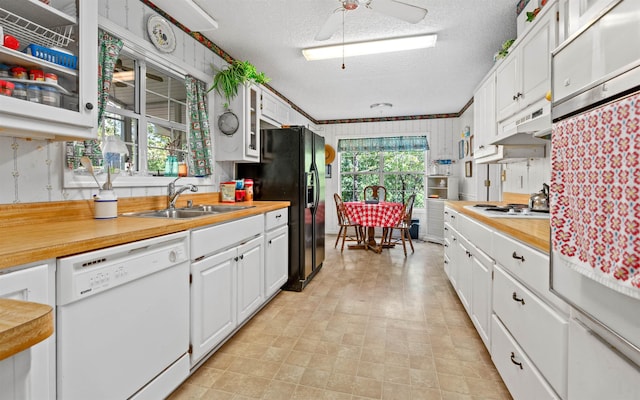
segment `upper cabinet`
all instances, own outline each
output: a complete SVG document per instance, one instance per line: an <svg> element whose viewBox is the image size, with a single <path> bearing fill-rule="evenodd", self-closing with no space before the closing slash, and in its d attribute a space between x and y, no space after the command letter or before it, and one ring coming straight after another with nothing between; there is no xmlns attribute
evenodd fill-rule
<svg viewBox="0 0 640 400"><path fill-rule="evenodd" d="M497 131L496 120L496 106L495 101L496 79L495 71L492 71L474 94L474 126L475 132L473 153L475 158L480 158L490 154L494 154L497 150L495 145L488 145L495 136Z"/></svg>
<svg viewBox="0 0 640 400"><path fill-rule="evenodd" d="M260 120L261 116L260 105L261 87L253 85L241 85L238 89L238 95L234 98L229 106L229 110L225 110L216 116L215 123L215 139L214 143L217 161L254 162L260 162ZM220 102L220 97L216 94L216 99Z"/></svg>
<svg viewBox="0 0 640 400"><path fill-rule="evenodd" d="M496 113L498 122L503 120L543 98L550 89L550 54L557 44L558 36L558 5L554 3L543 8L534 21L535 25L523 38L517 41L507 57L496 70Z"/></svg>
<svg viewBox="0 0 640 400"><path fill-rule="evenodd" d="M291 117L290 116L291 107L283 101L263 87L261 94L261 120L269 124L278 127L290 124Z"/></svg>
<svg viewBox="0 0 640 400"><path fill-rule="evenodd" d="M0 45L0 80L8 81L13 87L10 96L0 96L0 135L20 137L43 138L60 140L73 139L93 139L97 137L97 69L97 0L74 1L59 9L38 0L0 0L0 18L5 35L12 35L18 39L19 45L16 50Z"/></svg>

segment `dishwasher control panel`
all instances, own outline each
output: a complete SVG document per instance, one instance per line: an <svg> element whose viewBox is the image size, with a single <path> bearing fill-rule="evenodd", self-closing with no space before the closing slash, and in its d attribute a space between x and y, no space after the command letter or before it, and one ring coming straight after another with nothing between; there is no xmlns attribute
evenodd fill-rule
<svg viewBox="0 0 640 400"><path fill-rule="evenodd" d="M188 248L188 234L185 232L136 242L59 259L57 271L57 301L59 305L67 304L80 299L88 297L118 286L181 264L188 268L189 255Z"/></svg>

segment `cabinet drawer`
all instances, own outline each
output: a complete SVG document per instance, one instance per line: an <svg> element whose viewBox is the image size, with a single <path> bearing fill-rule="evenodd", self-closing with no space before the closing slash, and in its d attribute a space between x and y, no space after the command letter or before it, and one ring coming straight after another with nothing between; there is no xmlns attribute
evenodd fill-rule
<svg viewBox="0 0 640 400"><path fill-rule="evenodd" d="M525 354L498 319L494 314L493 314L491 332L492 338L491 342L492 346L491 355L493 361L504 382L514 399L525 400L560 399L548 385L530 360Z"/></svg>
<svg viewBox="0 0 640 400"><path fill-rule="evenodd" d="M529 357L551 385L564 398L566 394L566 375L568 323L567 318L558 314L534 294L508 275L504 270L496 266L493 285L493 310Z"/></svg>
<svg viewBox="0 0 640 400"><path fill-rule="evenodd" d="M265 214L265 230L270 230L280 226L286 225L288 222L288 209L286 208L271 211Z"/></svg>
<svg viewBox="0 0 640 400"><path fill-rule="evenodd" d="M459 214L459 213L448 207L445 207L444 212L444 222L445 224L449 224L453 229L457 229L457 222Z"/></svg>
<svg viewBox="0 0 640 400"><path fill-rule="evenodd" d="M264 215L256 215L242 219L198 229L191 232L191 259L194 260L205 255L224 249L248 239L252 238L262 233L264 229Z"/></svg>
<svg viewBox="0 0 640 400"><path fill-rule="evenodd" d="M568 306L549 291L550 274L549 257L546 255L504 235L497 233L494 236L494 258L497 264L502 266L531 290L535 291L538 295L564 312L568 314Z"/></svg>
<svg viewBox="0 0 640 400"><path fill-rule="evenodd" d="M458 215L457 230L468 239L468 240L485 253L491 257L493 257L492 244L493 235L491 230L487 227L479 223L464 215Z"/></svg>

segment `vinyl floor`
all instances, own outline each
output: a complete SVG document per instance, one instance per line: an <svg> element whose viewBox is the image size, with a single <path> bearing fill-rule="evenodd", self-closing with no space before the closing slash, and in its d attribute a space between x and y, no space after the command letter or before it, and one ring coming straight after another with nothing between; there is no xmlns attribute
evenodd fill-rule
<svg viewBox="0 0 640 400"><path fill-rule="evenodd" d="M443 246L414 240L415 252L405 258L401 246L376 254L370 251L334 249L335 236L328 235L325 265L312 282L301 293L282 291L170 396L171 400L194 399L319 399L450 400L511 399L482 342L443 271Z"/></svg>

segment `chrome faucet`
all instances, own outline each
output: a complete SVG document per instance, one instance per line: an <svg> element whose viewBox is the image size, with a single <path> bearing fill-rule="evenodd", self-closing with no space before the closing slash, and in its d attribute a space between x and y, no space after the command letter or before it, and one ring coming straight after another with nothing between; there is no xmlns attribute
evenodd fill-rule
<svg viewBox="0 0 640 400"><path fill-rule="evenodd" d="M168 208L171 209L175 208L175 204L178 198L184 191L189 190L192 192L198 192L198 187L192 184L188 184L183 186L176 190L175 183L181 177L179 177L169 183L167 193Z"/></svg>

